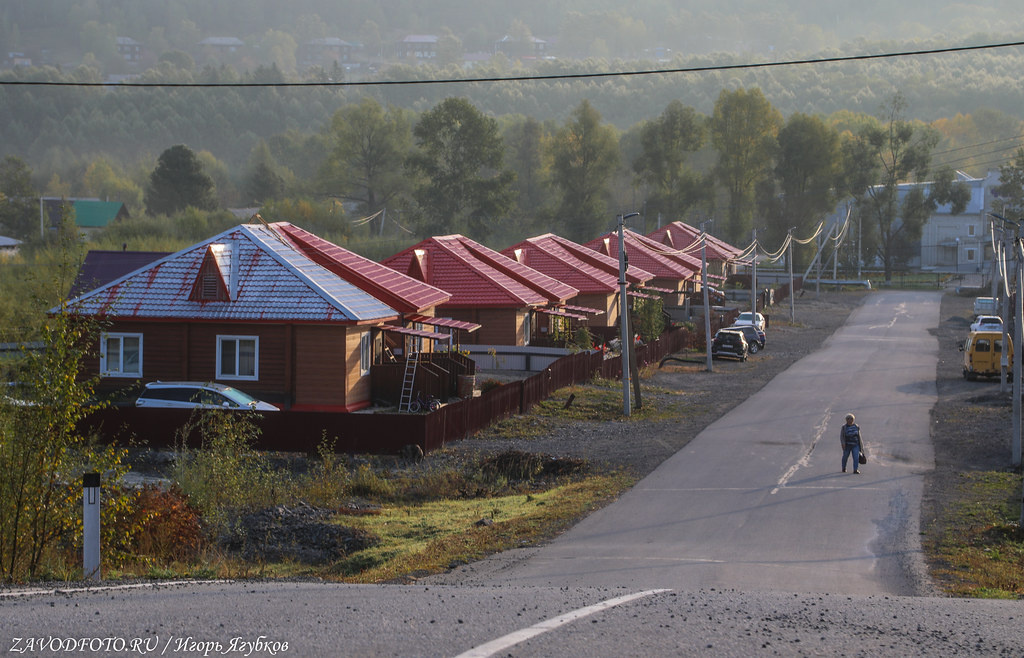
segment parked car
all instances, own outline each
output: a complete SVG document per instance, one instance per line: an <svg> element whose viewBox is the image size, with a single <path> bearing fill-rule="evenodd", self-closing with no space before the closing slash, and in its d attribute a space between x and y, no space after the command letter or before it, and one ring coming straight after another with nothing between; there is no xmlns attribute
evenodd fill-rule
<svg viewBox="0 0 1024 658"><path fill-rule="evenodd" d="M996 299L992 297L979 297L975 299L973 310L975 316L988 315L993 315L997 312L996 303Z"/></svg>
<svg viewBox="0 0 1024 658"><path fill-rule="evenodd" d="M182 381L162 382L148 382L134 404L138 407L152 408L209 409L253 410L263 412L280 411L277 407L270 403L258 400L246 393L233 387L217 383L186 382Z"/></svg>
<svg viewBox="0 0 1024 658"><path fill-rule="evenodd" d="M998 316L986 315L982 315L977 317L975 321L970 326L970 331L974 332L978 331L1001 332L1003 331L1003 326L1002 319Z"/></svg>
<svg viewBox="0 0 1024 658"><path fill-rule="evenodd" d="M712 357L729 357L738 359L741 361L746 361L748 355L749 347L743 332L735 328L725 328L718 331L713 338L711 349Z"/></svg>
<svg viewBox="0 0 1024 658"><path fill-rule="evenodd" d="M765 347L766 341L766 333L751 325L734 325L728 329L735 329L743 332L745 338L748 344L749 353L754 354Z"/></svg>
<svg viewBox="0 0 1024 658"><path fill-rule="evenodd" d="M765 331L765 320L763 315L759 313L747 312L741 312L732 325L734 326L743 325L752 325L761 331Z"/></svg>
<svg viewBox="0 0 1024 658"><path fill-rule="evenodd" d="M971 332L960 349L963 353L963 378L972 381L980 377L1000 377L1002 366L1005 357L1008 377L1012 375L1013 348L1012 341L1008 343L1008 349L1003 354L1002 332Z"/></svg>

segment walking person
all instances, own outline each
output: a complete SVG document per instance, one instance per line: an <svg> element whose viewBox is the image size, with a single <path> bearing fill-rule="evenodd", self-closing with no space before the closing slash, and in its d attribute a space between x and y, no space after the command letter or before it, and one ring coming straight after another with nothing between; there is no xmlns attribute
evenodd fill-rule
<svg viewBox="0 0 1024 658"><path fill-rule="evenodd" d="M855 418L853 414L847 414L845 418L845 423L841 428L841 444L843 449L842 464L842 472L847 472L847 461L852 455L853 471L854 474L859 474L860 455L864 451L860 428L855 423Z"/></svg>

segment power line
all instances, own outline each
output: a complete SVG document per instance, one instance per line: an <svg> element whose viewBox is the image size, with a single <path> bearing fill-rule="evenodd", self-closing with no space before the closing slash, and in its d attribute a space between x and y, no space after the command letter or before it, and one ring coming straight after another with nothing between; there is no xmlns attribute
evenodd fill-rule
<svg viewBox="0 0 1024 658"><path fill-rule="evenodd" d="M1024 46L1024 41L883 53L756 63L733 64L650 70L497 77L458 78L420 80L406 80L287 82L227 82L205 83L131 82L113 84L105 82L31 81L25 80L1 80L0 86L104 87L111 88L290 88L313 87L347 87L425 85L566 80L709 72L782 67L813 64L836 63L986 50Z"/></svg>

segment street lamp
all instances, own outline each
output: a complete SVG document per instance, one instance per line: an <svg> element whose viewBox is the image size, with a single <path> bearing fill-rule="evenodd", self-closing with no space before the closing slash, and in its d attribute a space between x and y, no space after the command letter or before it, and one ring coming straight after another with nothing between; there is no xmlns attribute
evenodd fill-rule
<svg viewBox="0 0 1024 658"><path fill-rule="evenodd" d="M633 212L626 215L618 215L619 265L620 309L620 340L621 346L620 355L622 370L623 394L623 412L626 417L631 415L629 354L631 349L632 341L629 328L629 319L626 276L627 260L624 242L624 221L632 217L639 216L640 212Z"/></svg>

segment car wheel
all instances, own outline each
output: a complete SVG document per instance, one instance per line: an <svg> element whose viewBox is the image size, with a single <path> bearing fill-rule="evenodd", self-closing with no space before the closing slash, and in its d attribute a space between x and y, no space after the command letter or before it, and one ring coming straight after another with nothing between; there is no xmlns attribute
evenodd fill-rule
<svg viewBox="0 0 1024 658"><path fill-rule="evenodd" d="M755 343L750 345L749 349L749 353L752 354L756 354L759 350L759 346Z"/></svg>

